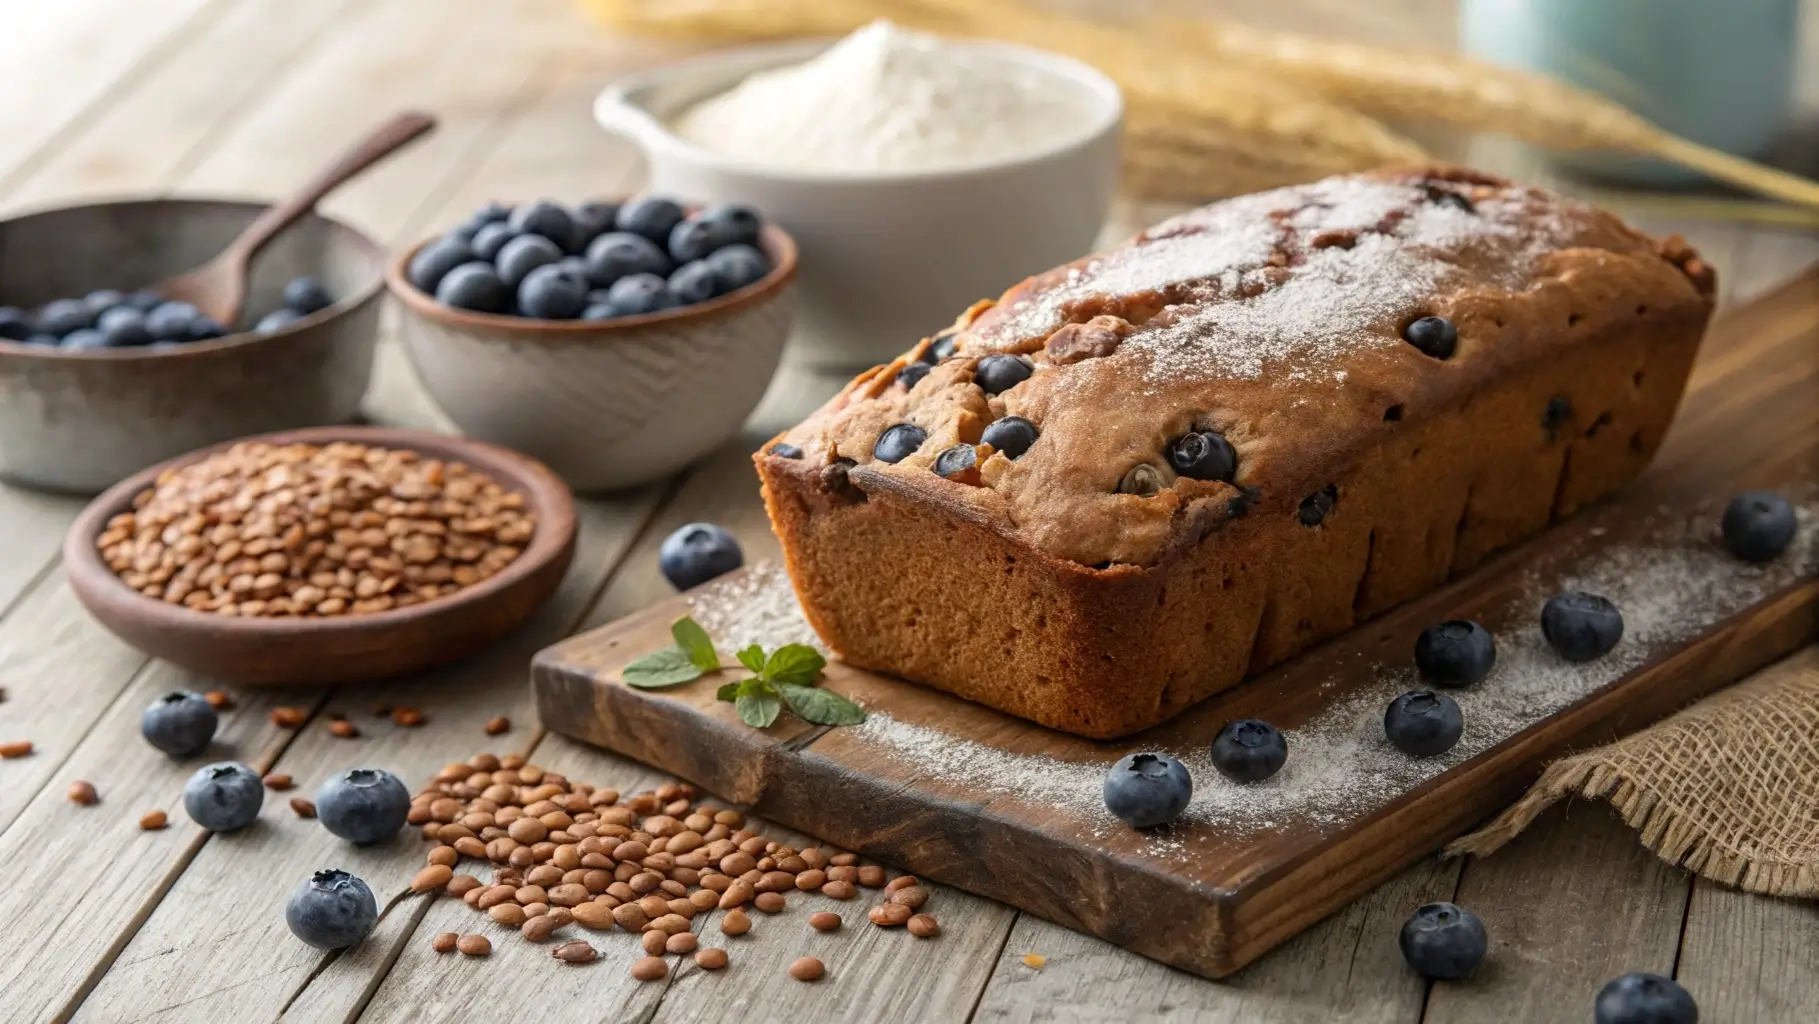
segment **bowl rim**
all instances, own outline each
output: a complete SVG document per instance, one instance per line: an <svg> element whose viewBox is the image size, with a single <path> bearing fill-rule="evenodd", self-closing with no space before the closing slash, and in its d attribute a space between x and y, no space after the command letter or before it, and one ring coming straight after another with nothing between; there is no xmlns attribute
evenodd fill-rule
<svg viewBox="0 0 1819 1024"><path fill-rule="evenodd" d="M637 95L676 78L694 74L723 80L708 95L719 95L753 73L807 60L841 41L844 36L826 36L723 48L627 75L612 82L595 98L595 119L604 129L629 135L647 151L659 150L712 170L773 181L844 187L887 186L959 180L1013 171L1090 149L1099 140L1118 131L1126 114L1123 92L1112 78L1092 65L1066 54L1007 41L936 34L946 44L1077 84L1100 100L1097 110L1083 111L1088 127L1058 137L1052 144L994 159L919 170L880 171L788 168L710 150L678 135Z"/></svg>
<svg viewBox="0 0 1819 1024"><path fill-rule="evenodd" d="M65 537L63 556L73 590L85 605L102 605L112 617L137 619L161 631L191 635L202 632L244 640L265 637L293 640L327 636L375 636L427 621L491 599L525 581L573 549L578 521L571 490L551 469L529 455L459 435L375 426L320 426L246 436L191 451L134 474L95 497L76 518ZM386 611L322 618L220 616L150 597L128 586L102 559L95 542L113 517L131 509L135 495L153 485L159 474L244 443L327 443L343 441L414 451L425 456L464 462L504 486L525 492L528 507L538 518L530 541L507 567L479 583L431 601Z"/></svg>
<svg viewBox="0 0 1819 1024"><path fill-rule="evenodd" d="M206 340L177 344L162 348L149 345L121 348L70 351L46 345L34 345L0 337L0 356L26 356L52 361L82 362L87 361L110 362L200 356L254 346L267 341L287 338L367 307L384 292L384 272L328 306L272 332L262 333L249 329ZM58 203L35 206L0 219L0 229L30 218L92 207L168 204L230 206L261 212L274 204L244 197L201 194L181 194L162 196L133 195L71 203ZM362 230L317 208L311 214L347 233L357 247L378 261L386 259L387 247Z"/></svg>
<svg viewBox="0 0 1819 1024"><path fill-rule="evenodd" d="M630 332L643 327L731 315L770 298L789 285L798 273L799 251L795 241L783 228L766 219L761 229L759 247L772 262L772 269L758 281L701 303L607 320L552 320L473 311L445 305L412 284L407 277L408 265L418 252L447 233L435 234L395 254L385 268L384 283L388 291L415 314L453 327L540 336L540 340L572 340L581 335L593 340L604 335ZM618 197L607 201L620 202L629 197ZM686 206L693 213L699 206Z"/></svg>

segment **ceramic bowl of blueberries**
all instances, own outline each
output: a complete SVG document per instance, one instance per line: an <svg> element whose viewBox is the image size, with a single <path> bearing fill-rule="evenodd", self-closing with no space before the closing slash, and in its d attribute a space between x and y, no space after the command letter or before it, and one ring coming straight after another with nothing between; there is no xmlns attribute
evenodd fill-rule
<svg viewBox="0 0 1819 1024"><path fill-rule="evenodd" d="M667 197L645 196L621 202L490 204L452 230L395 257L386 281L401 307L401 331L420 380L444 413L468 435L534 455L580 491L623 489L665 478L735 437L762 396L781 358L792 320L796 248L790 237L749 208L733 205L688 210Z"/></svg>
<svg viewBox="0 0 1819 1024"><path fill-rule="evenodd" d="M90 494L173 456L244 435L354 420L370 378L386 255L382 247L353 228L317 214L308 215L271 242L255 261L243 322L229 327L141 289L211 258L266 208L262 204L199 199L153 199L92 204L44 210L0 221L0 477L26 486Z"/></svg>

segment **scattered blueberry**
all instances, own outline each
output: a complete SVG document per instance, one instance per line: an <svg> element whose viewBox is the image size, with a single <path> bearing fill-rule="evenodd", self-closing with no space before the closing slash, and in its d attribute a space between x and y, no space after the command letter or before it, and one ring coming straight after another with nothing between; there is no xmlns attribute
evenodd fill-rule
<svg viewBox="0 0 1819 1024"><path fill-rule="evenodd" d="M615 219L616 230L634 233L660 244L666 244L671 231L684 217L684 212L679 204L667 198L648 196L631 200L620 208Z"/></svg>
<svg viewBox="0 0 1819 1024"><path fill-rule="evenodd" d="M490 263L477 261L461 265L448 272L439 284L435 296L438 301L453 307L483 312L496 313L504 311L511 303L511 292Z"/></svg>
<svg viewBox="0 0 1819 1024"><path fill-rule="evenodd" d="M259 319L254 326L254 330L259 333L272 333L283 329L301 320L303 316L294 310L287 308L281 308L272 311Z"/></svg>
<svg viewBox="0 0 1819 1024"><path fill-rule="evenodd" d="M1730 552L1739 558L1752 563L1766 562L1781 554L1791 542L1797 530L1797 519L1792 505L1782 495L1767 491L1750 491L1738 495L1729 502L1722 517L1721 530L1725 545Z"/></svg>
<svg viewBox="0 0 1819 1024"><path fill-rule="evenodd" d="M1420 906L1402 927L1399 936L1399 945L1406 962L1418 973L1428 978L1450 980L1466 976L1478 966L1487 951L1487 935L1481 920L1469 911L1448 902L1437 902Z"/></svg>
<svg viewBox="0 0 1819 1024"><path fill-rule="evenodd" d="M264 789L260 775L245 765L235 762L220 762L203 767L192 775L185 787L184 802L186 812L197 824L211 831L221 832L239 830L256 819L262 806Z"/></svg>
<svg viewBox="0 0 1819 1024"><path fill-rule="evenodd" d="M1133 827L1144 828L1162 825L1174 819L1186 808L1192 796L1192 780L1185 766L1169 755L1158 753L1134 753L1121 758L1108 773L1103 784L1103 798L1109 812Z"/></svg>
<svg viewBox="0 0 1819 1024"><path fill-rule="evenodd" d="M944 450L937 455L933 468L935 473L944 478L952 478L976 467L978 461L977 451L973 445L963 443Z"/></svg>
<svg viewBox="0 0 1819 1024"><path fill-rule="evenodd" d="M95 319L95 312L81 299L57 299L45 305L38 313L37 321L40 331L66 337L73 332L91 327Z"/></svg>
<svg viewBox="0 0 1819 1024"><path fill-rule="evenodd" d="M769 260L755 247L740 243L736 243L717 250L706 257L705 262L714 267L729 292L746 287L764 278L771 270Z"/></svg>
<svg viewBox="0 0 1819 1024"><path fill-rule="evenodd" d="M326 950L346 948L360 942L376 925L378 914L376 900L367 884L355 876L341 870L324 870L317 872L294 889L285 906L286 923L297 938L314 947Z"/></svg>
<svg viewBox="0 0 1819 1024"><path fill-rule="evenodd" d="M1595 1002L1595 1024L1697 1024L1699 1017L1697 1005L1690 993L1675 981L1660 975L1644 972L1635 972L1620 976L1608 982L1600 989Z"/></svg>
<svg viewBox="0 0 1819 1024"><path fill-rule="evenodd" d="M1028 379L1033 374L1033 368L1029 361L1020 356L1005 354L993 354L980 359L975 369L974 380L987 395L999 394Z"/></svg>
<svg viewBox="0 0 1819 1024"><path fill-rule="evenodd" d="M910 390L931 371L932 367L924 363L917 362L905 365L899 372L897 376L897 382L901 383L906 390Z"/></svg>
<svg viewBox="0 0 1819 1024"><path fill-rule="evenodd" d="M690 305L706 301L724 292L721 280L712 266L703 260L684 264L669 276L667 283L670 291L681 305Z"/></svg>
<svg viewBox="0 0 1819 1024"><path fill-rule="evenodd" d="M609 232L598 237L589 245L586 256L589 280L597 288L607 288L622 278L636 274L650 274L666 276L672 271L673 265L662 249L651 241L638 235L622 232Z"/></svg>
<svg viewBox="0 0 1819 1024"><path fill-rule="evenodd" d="M779 443L770 448L770 454L787 459L801 459L804 451L797 446L786 443Z"/></svg>
<svg viewBox="0 0 1819 1024"><path fill-rule="evenodd" d="M573 238L573 225L569 213L562 205L547 199L541 199L533 202L519 205L510 212L507 223L521 234L538 235L552 242L565 243Z"/></svg>
<svg viewBox="0 0 1819 1024"><path fill-rule="evenodd" d="M331 777L321 784L316 795L317 818L333 835L358 844L372 844L391 838L405 825L410 806L410 793L399 779L387 771L376 769L354 769Z"/></svg>
<svg viewBox="0 0 1819 1024"><path fill-rule="evenodd" d="M885 463L897 463L915 452L926 439L926 432L920 427L907 423L902 423L891 426L882 432L874 445L873 454L874 458Z"/></svg>
<svg viewBox="0 0 1819 1024"><path fill-rule="evenodd" d="M1219 772L1233 781L1247 783L1263 781L1277 773L1285 763L1288 751L1284 735L1272 725L1255 719L1241 719L1227 724L1214 740L1211 749L1213 763Z"/></svg>
<svg viewBox="0 0 1819 1024"><path fill-rule="evenodd" d="M506 243L518 237L522 233L508 224L500 222L487 223L479 229L468 244L476 258L490 262L496 259Z"/></svg>
<svg viewBox="0 0 1819 1024"><path fill-rule="evenodd" d="M1448 319L1436 316L1426 316L1413 321L1404 329L1404 338L1422 353L1437 359L1448 359L1454 354L1457 344L1457 331L1455 325Z"/></svg>
<svg viewBox="0 0 1819 1024"><path fill-rule="evenodd" d="M1170 463L1179 474L1192 479L1211 481L1230 481L1236 470L1236 454L1229 442L1219 433L1211 431L1190 431L1169 443L1166 454Z"/></svg>
<svg viewBox="0 0 1819 1024"><path fill-rule="evenodd" d="M495 262L498 275L507 287L516 290L531 271L541 266L558 263L564 253L555 243L540 235L522 234L508 242L500 251Z"/></svg>
<svg viewBox="0 0 1819 1024"><path fill-rule="evenodd" d="M1545 604L1541 617L1542 631L1549 644L1563 657L1572 662L1590 661L1607 653L1621 640L1624 629L1621 613L1610 601L1600 596L1579 592L1566 592L1550 598Z"/></svg>
<svg viewBox="0 0 1819 1024"><path fill-rule="evenodd" d="M656 312L673 307L677 304L664 279L653 274L634 274L617 280L608 290L607 305L612 308L617 316L637 315Z"/></svg>
<svg viewBox="0 0 1819 1024"><path fill-rule="evenodd" d="M126 302L127 296L123 293L114 289L98 289L84 296L83 300L97 317L109 310Z"/></svg>
<svg viewBox="0 0 1819 1024"><path fill-rule="evenodd" d="M1419 636L1414 647L1414 656L1417 667L1424 679L1436 685L1447 687L1464 687L1483 680L1490 673L1496 658L1494 641L1489 631L1477 622L1468 620L1451 620L1426 628Z"/></svg>
<svg viewBox="0 0 1819 1024"><path fill-rule="evenodd" d="M188 302L169 301L160 303L144 315L144 324L154 340L189 340L196 321L201 317L199 310Z"/></svg>
<svg viewBox="0 0 1819 1024"><path fill-rule="evenodd" d="M659 568L667 580L679 591L690 589L739 568L743 563L742 551L734 537L721 527L707 523L691 523L678 529L665 538L659 548Z"/></svg>
<svg viewBox="0 0 1819 1024"><path fill-rule="evenodd" d="M1401 695L1392 701L1385 713L1384 726L1386 735L1392 744L1405 753L1417 757L1435 756L1451 749L1462 735L1463 717L1457 704L1449 697L1429 691L1413 691Z"/></svg>
<svg viewBox="0 0 1819 1024"><path fill-rule="evenodd" d="M414 255L408 266L406 275L411 284L426 293L433 294L443 277L456 267L475 259L475 254L467 242L453 236L444 236L425 245Z"/></svg>
<svg viewBox="0 0 1819 1024"><path fill-rule="evenodd" d="M145 322L146 315L128 306L121 305L109 309L99 317L95 329L104 334L109 348L130 347L150 344L154 339Z"/></svg>
<svg viewBox="0 0 1819 1024"><path fill-rule="evenodd" d="M518 309L523 316L541 319L564 320L577 318L586 307L586 289L583 283L575 280L558 265L543 265L535 268L525 277L517 293Z"/></svg>
<svg viewBox="0 0 1819 1024"><path fill-rule="evenodd" d="M142 714L140 726L143 737L153 746L171 757L186 758L202 752L212 740L218 725L218 716L215 709L200 695L189 691L173 691L153 702Z"/></svg>
<svg viewBox="0 0 1819 1024"><path fill-rule="evenodd" d="M282 291L284 306L304 316L309 315L333 305L334 300L322 283L314 277L300 276L288 282Z"/></svg>
<svg viewBox="0 0 1819 1024"><path fill-rule="evenodd" d="M31 317L24 311L15 306L0 307L0 338L22 341L32 336L35 332Z"/></svg>
<svg viewBox="0 0 1819 1024"><path fill-rule="evenodd" d="M82 328L64 335L60 342L60 347L66 350L77 351L98 350L108 348L107 337L101 331L90 328Z"/></svg>
<svg viewBox="0 0 1819 1024"><path fill-rule="evenodd" d="M699 217L682 220L671 230L666 243L667 250L672 259L681 264L700 260L729 242L721 234L724 225Z"/></svg>
<svg viewBox="0 0 1819 1024"><path fill-rule="evenodd" d="M982 433L982 441L1013 460L1017 459L1029 449L1039 436L1038 430L1029 420L1016 416L1006 416L995 421L987 426Z"/></svg>

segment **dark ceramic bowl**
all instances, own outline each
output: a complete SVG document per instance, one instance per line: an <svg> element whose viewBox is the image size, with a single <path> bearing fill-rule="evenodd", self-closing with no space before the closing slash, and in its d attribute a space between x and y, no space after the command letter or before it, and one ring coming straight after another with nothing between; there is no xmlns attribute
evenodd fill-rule
<svg viewBox="0 0 1819 1024"><path fill-rule="evenodd" d="M274 240L256 259L242 330L280 304L282 285L299 274L317 276L338 302L270 335L245 333L172 347L73 352L0 340L0 477L26 486L90 494L176 455L244 435L354 420L371 375L385 263L384 247L342 223L311 213ZM199 199L156 199L98 203L39 211L0 221L0 303L28 308L104 288L130 291L199 265L217 253L266 207L257 203Z"/></svg>

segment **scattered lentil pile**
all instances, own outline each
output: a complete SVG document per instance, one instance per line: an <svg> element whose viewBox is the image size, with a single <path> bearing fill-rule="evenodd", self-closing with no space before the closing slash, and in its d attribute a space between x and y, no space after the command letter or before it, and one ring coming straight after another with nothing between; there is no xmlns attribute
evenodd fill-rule
<svg viewBox="0 0 1819 1024"><path fill-rule="evenodd" d="M150 597L219 615L321 617L379 612L437 599L492 576L516 559L536 527L524 497L462 463L423 457L415 452L340 442L325 445L245 443L160 475L154 486L135 497L134 511L114 517L96 542L107 564L124 582Z"/></svg>
<svg viewBox="0 0 1819 1024"><path fill-rule="evenodd" d="M748 906L771 915L786 909L788 892L818 892L838 900L854 900L860 887L883 890L885 899L868 914L879 927L904 926L919 938L939 934L936 918L920 911L930 894L912 875L889 879L881 865L860 865L855 854L822 847L794 850L746 828L741 812L695 805L693 787L676 783L625 798L616 790L592 787L526 763L522 757L481 754L464 763L449 764L412 802L409 819L434 846L411 886L416 893L444 891L537 943L570 926L603 932L617 928L640 935L644 956L629 967L634 979L656 980L669 974L663 955L691 955L701 968L715 971L728 963L725 949L701 946L693 921L713 909L725 910L719 930L730 938L752 929ZM492 948L484 936L443 933L431 942L436 951L486 956ZM593 962L600 952L584 939L570 938L553 948L552 957L572 965ZM788 969L797 980L814 981L825 973L820 961L804 957ZM490 884L473 874L455 874L463 857L492 863ZM821 932L840 928L840 916L825 912L812 915L808 924Z"/></svg>

